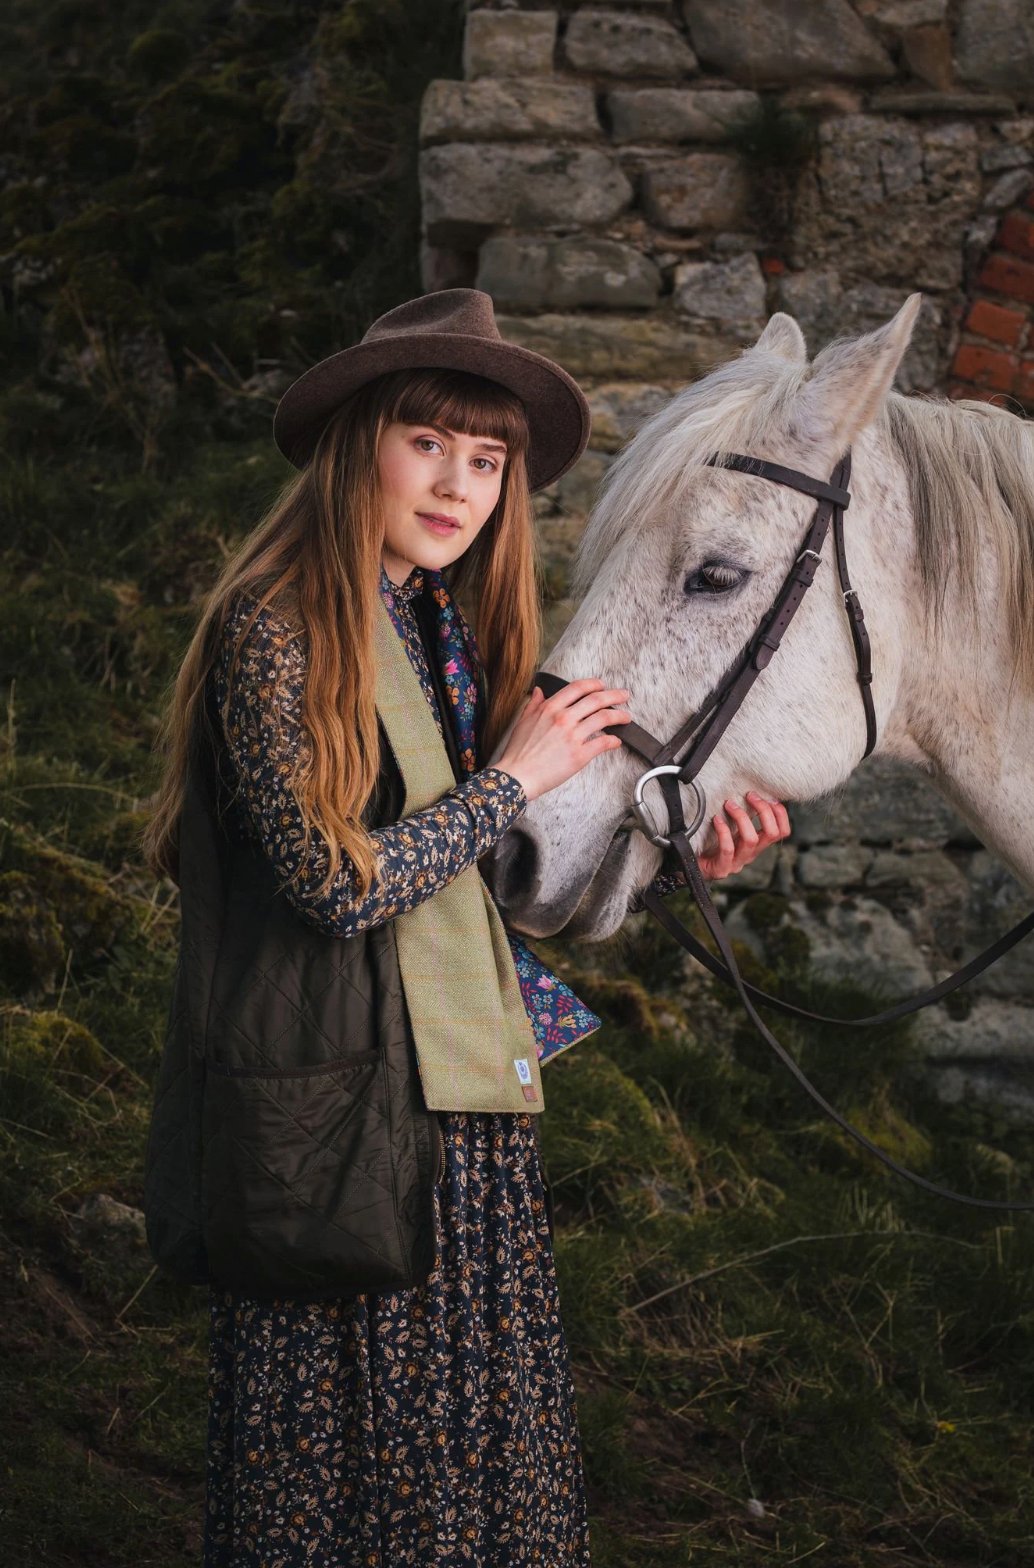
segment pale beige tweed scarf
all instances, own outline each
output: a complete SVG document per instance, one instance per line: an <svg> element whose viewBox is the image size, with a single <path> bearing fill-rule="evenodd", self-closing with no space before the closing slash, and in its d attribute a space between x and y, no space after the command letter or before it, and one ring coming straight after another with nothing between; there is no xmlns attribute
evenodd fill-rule
<svg viewBox="0 0 1034 1568"><path fill-rule="evenodd" d="M503 922L475 864L417 907L393 920L401 977L414 1036L421 1084L429 1110L539 1112L544 1107L534 1032L525 1010ZM405 786L404 817L420 811L454 788L456 782L445 746L417 674L385 607L378 601L375 618L376 707Z"/></svg>

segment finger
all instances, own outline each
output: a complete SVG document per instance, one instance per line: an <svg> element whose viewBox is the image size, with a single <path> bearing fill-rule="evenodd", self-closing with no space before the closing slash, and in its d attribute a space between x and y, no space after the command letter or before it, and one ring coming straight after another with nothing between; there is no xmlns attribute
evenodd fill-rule
<svg viewBox="0 0 1034 1568"><path fill-rule="evenodd" d="M631 722L631 716L626 710L610 708L601 710L586 716L573 726L573 737L581 742L599 731Z"/></svg>
<svg viewBox="0 0 1034 1568"><path fill-rule="evenodd" d="M611 750L620 749L622 743L618 737L600 733L585 743L582 755L583 761L579 763L581 767L596 756Z"/></svg>
<svg viewBox="0 0 1034 1568"><path fill-rule="evenodd" d="M590 717L605 709L620 707L628 699L628 692L621 689L601 689L583 697L566 710L566 718L577 724L586 717Z"/></svg>
<svg viewBox="0 0 1034 1568"><path fill-rule="evenodd" d="M701 869L708 880L719 880L729 875L734 870L735 848L733 837L729 826L724 817L716 814L712 819L716 834L717 846L715 853L701 860Z"/></svg>
<svg viewBox="0 0 1034 1568"><path fill-rule="evenodd" d="M790 836L792 829L786 806L781 802L772 802L779 829L779 837L784 839Z"/></svg>
<svg viewBox="0 0 1034 1568"><path fill-rule="evenodd" d="M565 710L587 694L604 689L604 682L596 678L581 678L569 683L546 699L546 704L554 711Z"/></svg>
<svg viewBox="0 0 1034 1568"><path fill-rule="evenodd" d="M746 796L747 801L757 815L760 824L761 838L767 843L773 843L781 836L777 821L773 803L765 799L755 792L748 792Z"/></svg>
<svg viewBox="0 0 1034 1568"><path fill-rule="evenodd" d="M725 811L735 827L738 838L740 849L754 849L758 842L758 834L748 812L731 800L727 800L724 804Z"/></svg>

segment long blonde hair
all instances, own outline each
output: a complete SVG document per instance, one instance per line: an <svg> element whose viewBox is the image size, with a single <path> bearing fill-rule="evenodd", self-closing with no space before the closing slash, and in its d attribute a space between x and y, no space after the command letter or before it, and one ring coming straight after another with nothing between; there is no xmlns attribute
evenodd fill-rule
<svg viewBox="0 0 1034 1568"><path fill-rule="evenodd" d="M539 649L540 624L532 517L526 465L528 429L523 403L495 381L458 371L404 370L379 377L351 396L322 432L312 460L285 488L269 512L230 559L208 597L172 691L161 734L166 766L142 845L154 873L178 878L179 822L189 770L201 743L221 744L208 719L207 686L228 618L242 594L256 603L234 648L234 662L256 616L269 605L304 639L308 659L301 710L305 735L288 782L302 811L307 845L315 828L327 842L329 885L347 855L365 893L376 868L362 813L376 785L381 756L374 699L373 630L384 530L378 495L377 454L380 435L389 423L430 424L506 442L507 450L499 502L473 545L451 571L452 585L470 605L491 702L484 743L489 751L527 691Z"/></svg>

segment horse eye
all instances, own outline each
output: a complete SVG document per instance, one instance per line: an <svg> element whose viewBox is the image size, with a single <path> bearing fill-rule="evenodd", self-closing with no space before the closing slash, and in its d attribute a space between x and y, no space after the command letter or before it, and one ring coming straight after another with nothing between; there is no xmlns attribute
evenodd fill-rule
<svg viewBox="0 0 1034 1568"><path fill-rule="evenodd" d="M739 585L747 574L743 570L723 562L708 562L686 576L683 586L685 594L703 593L716 594L724 593Z"/></svg>

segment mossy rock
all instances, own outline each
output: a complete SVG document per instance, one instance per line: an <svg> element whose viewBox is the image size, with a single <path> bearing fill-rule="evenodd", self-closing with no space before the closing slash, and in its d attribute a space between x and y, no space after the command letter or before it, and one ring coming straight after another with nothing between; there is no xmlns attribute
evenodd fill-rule
<svg viewBox="0 0 1034 1568"><path fill-rule="evenodd" d="M105 1056L97 1040L86 1027L56 1011L35 1011L19 1006L0 1007L0 1100L6 1120L52 1137L67 1132L76 1119L75 1089L85 1080L97 1079L105 1068Z"/></svg>
<svg viewBox="0 0 1034 1568"><path fill-rule="evenodd" d="M54 989L66 961L66 950L53 906L47 898L40 895L25 872L13 870L0 873L0 985L17 997L34 997Z"/></svg>
<svg viewBox="0 0 1034 1568"><path fill-rule="evenodd" d="M174 29L157 27L136 36L126 53L126 64L131 73L152 85L171 81L187 65L191 54L191 46L184 34Z"/></svg>
<svg viewBox="0 0 1034 1568"><path fill-rule="evenodd" d="M27 884L40 908L49 908L58 922L64 947L71 948L80 963L102 956L132 922L134 911L129 901L113 891L97 866L53 847L30 830L0 820L0 871L21 873L24 881L16 885L22 890Z"/></svg>

